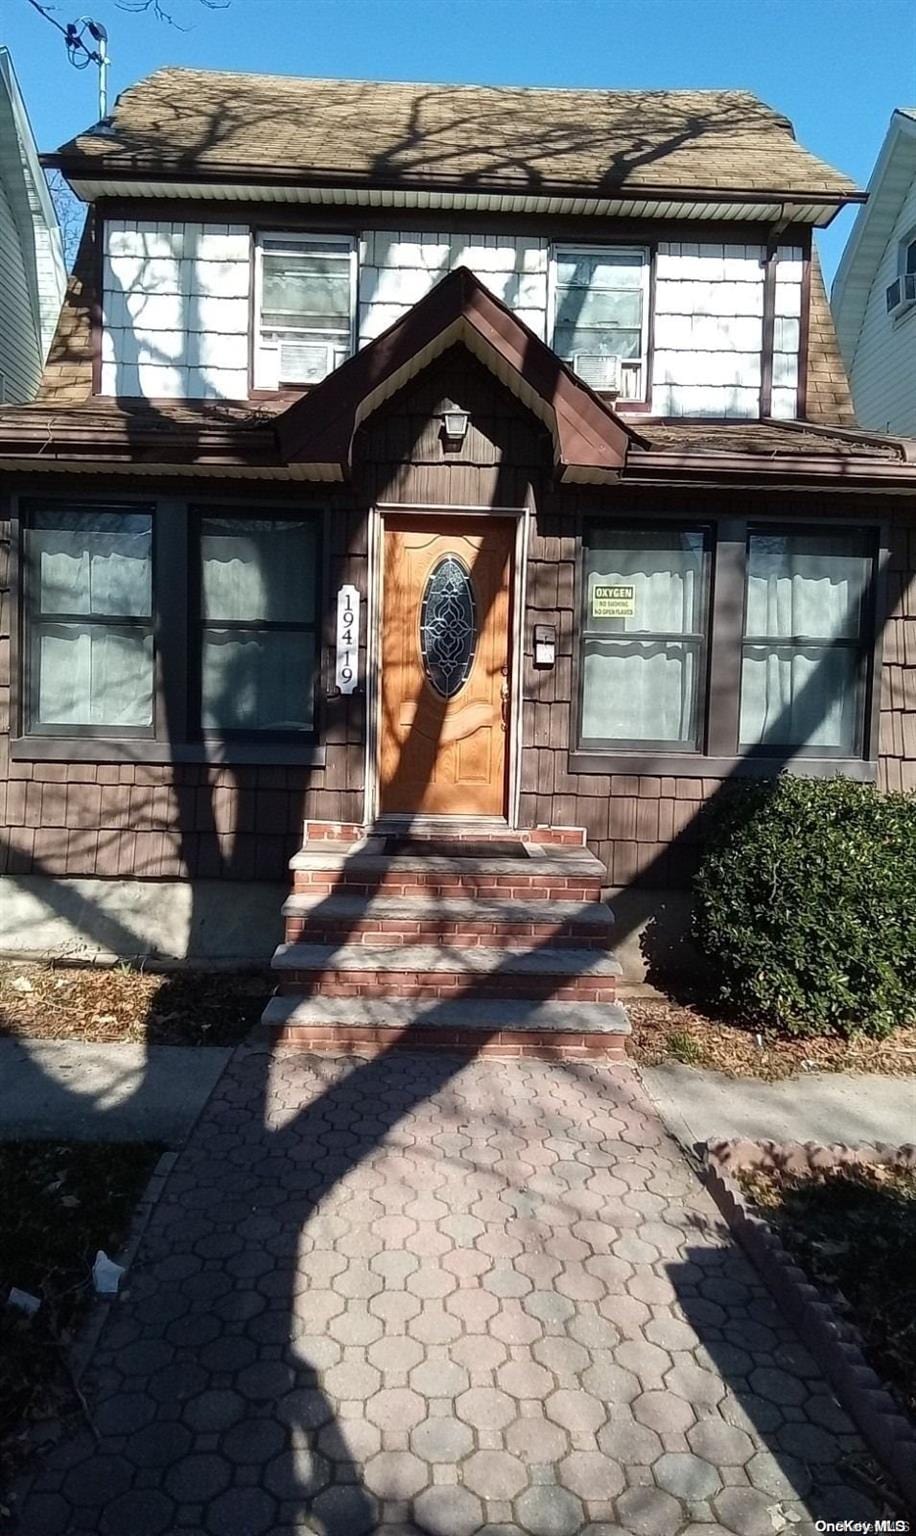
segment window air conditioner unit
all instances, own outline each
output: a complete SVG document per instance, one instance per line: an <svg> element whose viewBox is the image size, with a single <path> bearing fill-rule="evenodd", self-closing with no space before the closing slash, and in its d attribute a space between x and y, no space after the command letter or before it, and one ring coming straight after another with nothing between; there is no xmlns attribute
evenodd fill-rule
<svg viewBox="0 0 916 1536"><path fill-rule="evenodd" d="M906 274L899 277L886 288L886 307L888 315L893 315L901 312L916 304L916 274Z"/></svg>
<svg viewBox="0 0 916 1536"><path fill-rule="evenodd" d="M317 383L324 379L335 367L335 349L332 343L286 339L279 342L279 378L282 383Z"/></svg>
<svg viewBox="0 0 916 1536"><path fill-rule="evenodd" d="M582 352L577 352L573 359L573 367L578 376L593 389L619 394L621 386L621 360L619 355Z"/></svg>

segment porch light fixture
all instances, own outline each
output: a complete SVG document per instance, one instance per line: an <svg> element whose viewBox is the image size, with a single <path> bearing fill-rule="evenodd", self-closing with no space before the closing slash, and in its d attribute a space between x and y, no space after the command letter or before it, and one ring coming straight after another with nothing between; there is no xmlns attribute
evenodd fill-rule
<svg viewBox="0 0 916 1536"><path fill-rule="evenodd" d="M443 420L444 428L444 435L449 444L460 445L465 439L469 423L469 414L465 411L457 409L449 409L444 412Z"/></svg>

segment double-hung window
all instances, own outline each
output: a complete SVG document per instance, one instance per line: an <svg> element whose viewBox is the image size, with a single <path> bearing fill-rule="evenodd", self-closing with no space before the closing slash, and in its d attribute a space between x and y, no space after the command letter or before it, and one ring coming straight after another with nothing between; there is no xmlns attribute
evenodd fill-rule
<svg viewBox="0 0 916 1536"><path fill-rule="evenodd" d="M28 613L25 704L27 729L36 734L152 735L154 719L154 649L152 607L152 517L148 511L116 508L79 508L64 505L35 510L26 532Z"/></svg>
<svg viewBox="0 0 916 1536"><path fill-rule="evenodd" d="M759 529L750 531L747 546L745 614L741 672L740 747L801 747L822 755L853 756L861 751L866 653L864 639L866 598L872 562L864 532L782 532Z"/></svg>
<svg viewBox="0 0 916 1536"><path fill-rule="evenodd" d="M615 391L622 400L642 401L646 398L649 267L648 250L638 247L587 247L557 246L553 254L553 348L593 389Z"/></svg>
<svg viewBox="0 0 916 1536"><path fill-rule="evenodd" d="M622 747L645 750L694 751L699 747L700 705L704 669L708 574L707 532L701 527L591 528L586 552L581 677L580 737L583 748Z"/></svg>
<svg viewBox="0 0 916 1536"><path fill-rule="evenodd" d="M199 721L204 735L300 736L313 728L316 668L317 532L315 521L295 518L202 513L199 518Z"/></svg>
<svg viewBox="0 0 916 1536"><path fill-rule="evenodd" d="M304 385L319 382L350 355L353 348L356 283L356 248L350 237L263 233L258 237L256 256L256 331L255 382L258 387L274 388L284 385Z"/></svg>

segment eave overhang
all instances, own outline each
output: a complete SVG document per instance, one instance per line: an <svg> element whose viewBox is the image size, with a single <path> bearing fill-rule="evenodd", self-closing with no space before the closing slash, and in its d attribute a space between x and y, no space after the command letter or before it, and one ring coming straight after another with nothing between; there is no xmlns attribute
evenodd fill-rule
<svg viewBox="0 0 916 1536"><path fill-rule="evenodd" d="M601 188L579 184L543 183L534 191L513 188L511 183L497 185L431 178L415 185L405 180L303 177L301 172L243 165L219 169L153 167L123 158L83 160L49 153L41 158L45 168L61 170L77 196L90 204L106 198L244 202L322 206L459 211L514 215L529 214L567 217L746 222L827 227L843 206L864 202L866 194L856 189L839 193L792 189L728 188L683 184Z"/></svg>
<svg viewBox="0 0 916 1536"><path fill-rule="evenodd" d="M647 446L645 439L575 376L553 351L466 268L459 266L401 318L275 420L281 456L289 465L315 465L346 480L352 472L354 439L359 426L387 400L449 348L461 343L487 368L545 425L552 439L557 479L616 478L623 470L630 445Z"/></svg>

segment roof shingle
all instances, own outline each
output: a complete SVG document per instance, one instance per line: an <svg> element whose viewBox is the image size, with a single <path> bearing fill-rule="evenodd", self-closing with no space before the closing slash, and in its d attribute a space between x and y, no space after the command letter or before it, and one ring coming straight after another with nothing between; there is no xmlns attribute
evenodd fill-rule
<svg viewBox="0 0 916 1536"><path fill-rule="evenodd" d="M747 91L604 91L328 80L166 68L138 82L119 95L111 123L80 134L57 151L60 159L91 171L141 169L188 173L277 172L328 182L336 179L360 183L499 187L536 194L560 187L594 192L689 189L714 194L754 191L841 200L855 191L854 183L797 144L790 121Z"/></svg>

